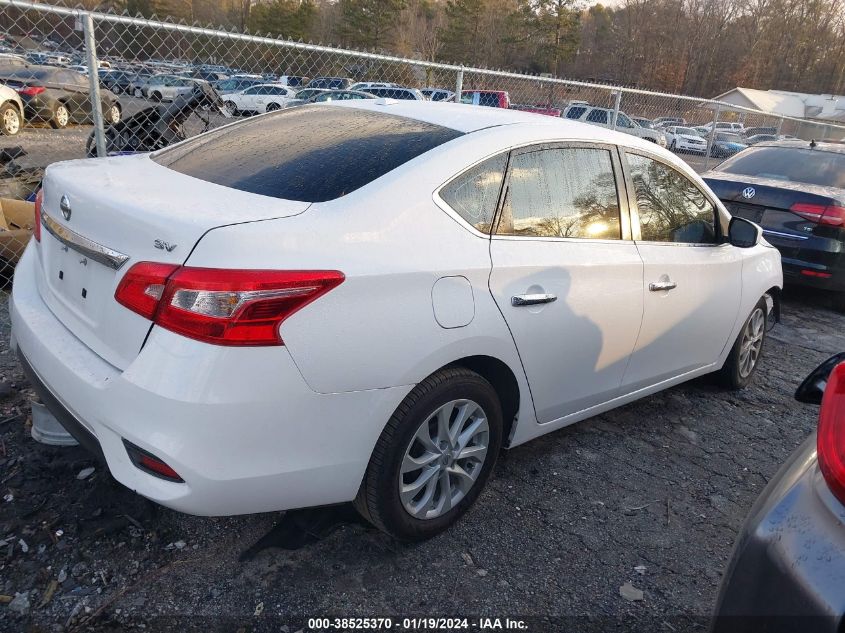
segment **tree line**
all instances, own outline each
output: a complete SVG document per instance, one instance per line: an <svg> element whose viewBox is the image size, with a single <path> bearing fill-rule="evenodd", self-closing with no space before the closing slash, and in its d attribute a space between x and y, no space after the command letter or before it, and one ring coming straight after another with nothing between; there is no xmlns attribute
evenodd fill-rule
<svg viewBox="0 0 845 633"><path fill-rule="evenodd" d="M708 98L738 85L754 88L840 94L845 91L845 0L623 0L613 6L596 5L585 7L573 0L84 0L88 8L126 10L130 13L210 23L257 33L425 59L623 85Z"/></svg>

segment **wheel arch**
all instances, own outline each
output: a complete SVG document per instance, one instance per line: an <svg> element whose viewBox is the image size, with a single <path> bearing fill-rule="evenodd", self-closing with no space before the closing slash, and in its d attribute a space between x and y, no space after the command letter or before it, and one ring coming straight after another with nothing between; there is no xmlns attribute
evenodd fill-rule
<svg viewBox="0 0 845 633"><path fill-rule="evenodd" d="M503 420L503 445L508 446L519 410L521 401L521 397L519 383L514 372L506 363L495 357L484 355L474 355L458 359L437 370L455 367L463 367L477 373L490 382L499 397L502 406Z"/></svg>

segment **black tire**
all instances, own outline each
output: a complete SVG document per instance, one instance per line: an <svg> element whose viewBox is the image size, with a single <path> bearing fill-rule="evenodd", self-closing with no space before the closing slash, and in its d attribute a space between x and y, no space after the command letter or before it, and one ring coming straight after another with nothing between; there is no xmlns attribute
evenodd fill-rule
<svg viewBox="0 0 845 633"><path fill-rule="evenodd" d="M103 116L106 125L115 125L119 123L122 117L122 110L118 102L110 104L107 103L103 110Z"/></svg>
<svg viewBox="0 0 845 633"><path fill-rule="evenodd" d="M143 90L140 88L137 87L132 91L135 98L142 98L144 97Z"/></svg>
<svg viewBox="0 0 845 633"><path fill-rule="evenodd" d="M677 141L673 140L670 145L669 149L672 151L674 151L676 147L676 142Z"/></svg>
<svg viewBox="0 0 845 633"><path fill-rule="evenodd" d="M719 382L728 389L735 390L743 389L751 382L762 355L766 336L766 331L768 323L767 304L764 298L761 298L754 307L744 322L727 358L718 375ZM750 370L746 374L741 366L743 359L742 349L746 334L752 320L760 310L763 316L762 329L759 347Z"/></svg>
<svg viewBox="0 0 845 633"><path fill-rule="evenodd" d="M464 368L456 367L440 370L417 385L403 401L391 417L376 444L354 505L362 516L380 530L402 541L414 541L430 538L443 531L460 518L475 501L492 473L502 444L502 413L499 398L490 383L478 374ZM489 426L487 450L477 478L462 498L449 510L434 518L415 518L405 508L399 495L400 470L405 454L421 426L444 404L461 399L471 400L482 407Z"/></svg>
<svg viewBox="0 0 845 633"><path fill-rule="evenodd" d="M150 96L150 99L155 102L160 102L162 101L162 97L161 93L157 91L153 91Z"/></svg>
<svg viewBox="0 0 845 633"><path fill-rule="evenodd" d="M270 112L279 110L281 108L280 104L274 103L269 103L266 108L266 112Z"/></svg>
<svg viewBox="0 0 845 633"><path fill-rule="evenodd" d="M0 108L0 131L7 136L13 136L18 134L23 124L21 114L17 107L12 102L5 102Z"/></svg>
<svg viewBox="0 0 845 633"><path fill-rule="evenodd" d="M70 112L64 104L57 101L53 109L53 115L49 122L52 128L61 129L66 128L70 120Z"/></svg>
<svg viewBox="0 0 845 633"><path fill-rule="evenodd" d="M226 100L224 103L224 107L230 116L235 116L239 113L236 104L230 100Z"/></svg>

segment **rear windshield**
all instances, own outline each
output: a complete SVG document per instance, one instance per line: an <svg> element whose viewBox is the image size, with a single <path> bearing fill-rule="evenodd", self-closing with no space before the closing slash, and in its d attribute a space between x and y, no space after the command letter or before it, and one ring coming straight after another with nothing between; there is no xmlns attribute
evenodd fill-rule
<svg viewBox="0 0 845 633"><path fill-rule="evenodd" d="M719 166L719 171L735 174L841 188L845 188L845 154L806 149L779 147L761 147L747 150Z"/></svg>
<svg viewBox="0 0 845 633"><path fill-rule="evenodd" d="M176 147L159 152L152 157L158 163L181 173L209 182L252 193L283 199L308 202L321 202L335 199L354 191L429 150L462 135L456 130L393 115L350 108L321 105L295 107L206 133Z"/></svg>

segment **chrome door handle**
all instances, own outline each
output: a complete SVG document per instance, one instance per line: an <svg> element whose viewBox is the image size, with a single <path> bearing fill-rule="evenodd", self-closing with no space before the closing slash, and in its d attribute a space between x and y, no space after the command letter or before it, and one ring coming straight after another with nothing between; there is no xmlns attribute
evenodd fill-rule
<svg viewBox="0 0 845 633"><path fill-rule="evenodd" d="M671 290L677 287L676 283L672 281L663 281L659 282L653 282L649 284L649 291L666 291Z"/></svg>
<svg viewBox="0 0 845 633"><path fill-rule="evenodd" d="M553 294L527 294L523 295L512 296L511 303L514 307L526 306L549 303L556 301L557 296Z"/></svg>

